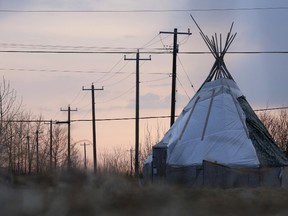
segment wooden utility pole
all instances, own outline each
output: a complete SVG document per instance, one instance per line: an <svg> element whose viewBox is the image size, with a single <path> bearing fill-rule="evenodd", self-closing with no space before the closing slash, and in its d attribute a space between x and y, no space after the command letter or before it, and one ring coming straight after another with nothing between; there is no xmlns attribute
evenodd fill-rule
<svg viewBox="0 0 288 216"><path fill-rule="evenodd" d="M31 170L32 162L30 148L30 137L28 134L26 138L27 138L27 149L28 153L27 151L28 155L28 174L30 175L31 174Z"/></svg>
<svg viewBox="0 0 288 216"><path fill-rule="evenodd" d="M36 131L36 172L38 175L39 171L39 133L40 133L38 129Z"/></svg>
<svg viewBox="0 0 288 216"><path fill-rule="evenodd" d="M53 124L57 123L55 122L53 122L52 119L48 122L50 123L43 123L45 124L49 124L50 126L50 135L49 150L49 161L50 171L52 171L53 163L53 153L52 155L53 151Z"/></svg>
<svg viewBox="0 0 288 216"><path fill-rule="evenodd" d="M129 151L130 151L130 174L132 177L133 171L133 151L132 146Z"/></svg>
<svg viewBox="0 0 288 216"><path fill-rule="evenodd" d="M138 176L139 174L139 91L139 86L140 82L139 79L139 61L142 60L151 60L151 56L148 57L150 58L144 58L140 59L139 49L138 51L137 49L136 58L126 58L126 54L124 57L124 60L135 60L136 62L136 102L135 121L135 175Z"/></svg>
<svg viewBox="0 0 288 216"><path fill-rule="evenodd" d="M85 90L91 90L92 102L92 126L93 142L93 157L94 169L94 173L97 173L97 157L96 140L96 128L95 111L95 96L94 94L95 90L100 90L104 90L103 85L101 89L96 89L94 88L94 84L92 82L91 89L84 89L86 88L82 87L83 92Z"/></svg>
<svg viewBox="0 0 288 216"><path fill-rule="evenodd" d="M58 124L68 124L68 169L71 169L71 161L70 146L70 140L71 142L70 134L70 130L71 120L70 115L71 111L77 111L77 107L76 109L72 109L71 110L70 105L68 105L68 109L67 110L60 108L60 111L67 111L68 113L68 121L61 121L63 122L59 121L55 123Z"/></svg>
<svg viewBox="0 0 288 216"><path fill-rule="evenodd" d="M84 144L79 144L84 147L84 169L87 170L87 166L86 153L86 146L90 144L86 144L84 141Z"/></svg>
<svg viewBox="0 0 288 216"><path fill-rule="evenodd" d="M52 172L52 157L53 143L53 125L52 127L53 122L51 119L49 125L50 123L50 143L49 147L50 145L49 152L49 153L50 158L49 156L50 161L49 159L50 165L50 169Z"/></svg>
<svg viewBox="0 0 288 216"><path fill-rule="evenodd" d="M172 74L172 83L171 102L171 112L170 123L170 127L174 124L175 118L175 112L176 94L176 82L177 74L176 76L177 66L177 54L179 50L179 48L177 42L177 35L179 34L190 35L193 33L190 33L190 29L188 29L188 32L178 32L176 27L175 29L174 27L174 32L170 32L160 31L160 34L172 34L174 35L173 40L173 55Z"/></svg>

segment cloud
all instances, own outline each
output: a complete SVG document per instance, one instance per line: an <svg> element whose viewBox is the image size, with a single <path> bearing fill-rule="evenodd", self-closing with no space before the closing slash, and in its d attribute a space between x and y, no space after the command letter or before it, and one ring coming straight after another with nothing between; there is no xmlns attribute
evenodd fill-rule
<svg viewBox="0 0 288 216"><path fill-rule="evenodd" d="M169 95L165 96L161 96L150 92L144 95L140 96L140 100L139 98L140 104L140 109L143 110L167 110L165 111L170 110L171 102L171 96ZM186 98L188 97L177 93L176 96L176 100L177 108L182 110L187 103L188 103L189 99ZM135 100L130 100L126 108L135 109Z"/></svg>
<svg viewBox="0 0 288 216"><path fill-rule="evenodd" d="M140 105L140 109L164 109L168 107L170 107L169 106L165 100L165 97L162 97L156 94L152 93L148 93L144 95L142 95L140 96L139 101ZM126 107L131 109L135 109L135 100L130 100L127 106Z"/></svg>

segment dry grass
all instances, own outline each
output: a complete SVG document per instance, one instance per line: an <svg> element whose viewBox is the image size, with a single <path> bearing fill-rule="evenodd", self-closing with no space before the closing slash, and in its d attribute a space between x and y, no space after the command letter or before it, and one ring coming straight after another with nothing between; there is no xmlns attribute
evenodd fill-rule
<svg viewBox="0 0 288 216"><path fill-rule="evenodd" d="M141 185L137 180L117 175L103 175L97 177L93 175L86 175L79 173L67 173L59 175L29 178L25 177L20 177L14 178L12 183L3 181L0 186L0 215L7 215L12 216L17 215L38 216L45 215L62 216L67 215L71 216L76 215L103 215L107 216L120 215L138 215L136 216L149 215L165 216L174 215L284 215L288 215L288 189L279 188L233 189L226 190L218 189L200 189L186 188L177 186L159 185Z"/></svg>

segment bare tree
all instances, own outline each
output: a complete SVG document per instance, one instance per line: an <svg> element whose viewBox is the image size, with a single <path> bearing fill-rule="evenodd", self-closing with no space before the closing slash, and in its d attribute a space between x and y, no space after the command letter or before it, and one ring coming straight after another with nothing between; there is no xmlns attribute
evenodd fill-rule
<svg viewBox="0 0 288 216"><path fill-rule="evenodd" d="M30 112L25 112L22 108L22 100L18 103L15 90L11 88L9 83L3 78L2 83L0 83L0 168L6 168L9 172L17 174L27 174L45 172L49 170L50 172L50 134L46 127L44 126L42 114L37 117L33 116ZM52 155L54 167L57 168L66 167L67 159L67 131L62 129L57 125L52 132L53 136L53 142ZM80 165L80 159L78 150L73 143L71 146L71 160L73 168L78 168Z"/></svg>
<svg viewBox="0 0 288 216"><path fill-rule="evenodd" d="M114 148L111 152L105 152L100 154L99 161L99 171L102 173L116 173L129 174L130 172L130 159L129 152L127 149L123 149L120 147L116 147L118 148Z"/></svg>
<svg viewBox="0 0 288 216"><path fill-rule="evenodd" d="M288 114L287 110L280 110L282 111L274 112L269 112L267 111L259 113L258 115L260 119L263 123L275 141L278 146L284 151L287 153L288 147Z"/></svg>
<svg viewBox="0 0 288 216"><path fill-rule="evenodd" d="M0 162L2 167L6 165L11 170L15 170L15 161L11 159L15 157L17 148L13 144L14 137L15 138L13 126L13 122L20 111L22 103L17 101L16 91L10 87L9 81L8 84L4 78L0 84ZM19 150L18 153L19 155Z"/></svg>
<svg viewBox="0 0 288 216"><path fill-rule="evenodd" d="M64 166L66 158L66 149L64 143L66 143L67 137L67 133L65 133L64 129L59 126L61 125L56 125L56 127L54 127L53 134L53 142L52 155L54 164L54 168L56 168Z"/></svg>
<svg viewBox="0 0 288 216"><path fill-rule="evenodd" d="M145 131L145 135L143 145L141 145L140 150L140 167L143 167L144 163L148 156L152 154L152 149L155 144L159 143L161 139L164 135L166 130L165 129L165 128L158 123L157 124L154 129L148 126L148 123L146 126Z"/></svg>
<svg viewBox="0 0 288 216"><path fill-rule="evenodd" d="M100 172L109 173L118 173L130 175L134 175L134 165L135 159L134 150L132 147L129 149L118 147L109 152L106 152L99 154L99 168ZM144 134L144 140L140 143L139 156L140 167L143 167L144 161L147 159L148 155L152 154L152 146L158 143L163 135L165 130L158 124L156 125L156 129L150 128L147 123L145 129Z"/></svg>

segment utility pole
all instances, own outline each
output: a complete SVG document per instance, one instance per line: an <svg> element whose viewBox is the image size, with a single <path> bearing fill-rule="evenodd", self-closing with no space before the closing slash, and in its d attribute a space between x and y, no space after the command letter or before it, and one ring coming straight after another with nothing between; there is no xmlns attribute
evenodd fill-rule
<svg viewBox="0 0 288 216"><path fill-rule="evenodd" d="M94 84L92 82L91 89L87 89L86 90L83 86L82 89L83 91L88 90L90 91L91 90L92 102L92 126L93 142L93 157L94 169L94 173L97 173L97 157L96 140L96 128L95 111L95 96L94 94L95 90L100 90L104 90L103 85L101 89L96 89L94 88Z"/></svg>
<svg viewBox="0 0 288 216"><path fill-rule="evenodd" d="M53 143L53 128L52 126L53 122L54 121L50 120L50 143L49 147L50 145L49 152L49 157L50 155L49 159L51 160L49 160L50 164L50 169L52 172L52 157Z"/></svg>
<svg viewBox="0 0 288 216"><path fill-rule="evenodd" d="M130 151L130 173L131 177L133 173L133 153L134 149L133 151L132 146L129 151Z"/></svg>
<svg viewBox="0 0 288 216"><path fill-rule="evenodd" d="M26 139L27 137L27 142L28 156L28 173L30 176L31 172L31 166L32 162L31 157L30 147L30 143L29 139L30 141L30 137L28 134L27 136Z"/></svg>
<svg viewBox="0 0 288 216"><path fill-rule="evenodd" d="M39 133L42 133L40 132L39 131L37 128L36 133L36 172L38 175L39 171Z"/></svg>
<svg viewBox="0 0 288 216"><path fill-rule="evenodd" d="M86 153L86 146L90 144L86 144L84 141L84 144L79 144L82 146L84 146L84 169L87 170L87 166Z"/></svg>
<svg viewBox="0 0 288 216"><path fill-rule="evenodd" d="M49 150L49 161L50 171L52 171L53 157L52 152L53 154L53 124L56 124L56 122L53 122L52 119L48 122L50 123L43 123L45 124L49 124L50 126L50 135Z"/></svg>
<svg viewBox="0 0 288 216"><path fill-rule="evenodd" d="M177 74L176 76L177 64L177 54L179 50L179 48L177 42L177 35L179 34L186 35L190 35L193 33L190 33L190 29L188 29L188 32L178 32L176 27L175 29L174 27L174 32L170 32L160 31L160 34L172 34L174 35L173 42L173 55L172 74L172 83L171 102L171 112L170 123L170 127L174 124L175 118L175 112L176 94L176 82Z"/></svg>
<svg viewBox="0 0 288 216"><path fill-rule="evenodd" d="M140 85L139 76L139 61L142 60L151 60L151 56L148 57L150 58L144 58L140 59L139 49L138 51L137 49L136 58L126 58L126 54L124 57L124 60L135 60L136 62L136 102L135 121L135 175L138 176L139 176L139 83Z"/></svg>
<svg viewBox="0 0 288 216"><path fill-rule="evenodd" d="M68 105L68 109L67 110L60 108L60 111L67 111L68 113L68 121L64 121L60 122L61 121L56 122L56 124L68 124L68 168L70 171L71 167L71 162L70 147L70 140L71 142L70 134L70 130L71 120L70 115L71 111L77 111L77 107L76 109L72 109L71 110L70 105Z"/></svg>

